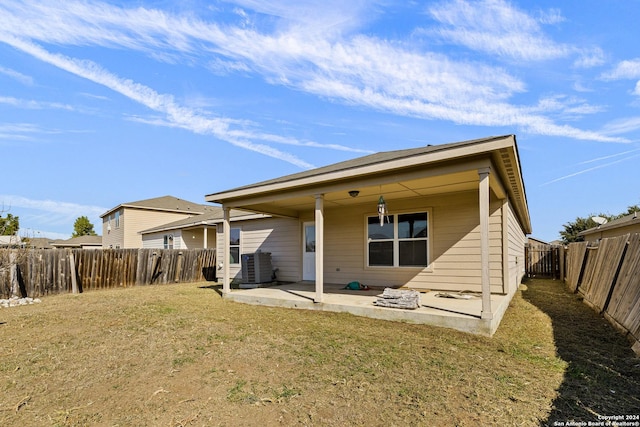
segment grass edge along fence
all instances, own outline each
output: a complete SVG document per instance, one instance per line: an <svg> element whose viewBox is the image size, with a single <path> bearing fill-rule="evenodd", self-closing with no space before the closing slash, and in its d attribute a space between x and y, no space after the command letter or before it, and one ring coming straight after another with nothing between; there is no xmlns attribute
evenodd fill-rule
<svg viewBox="0 0 640 427"><path fill-rule="evenodd" d="M18 259L18 268L0 270L0 298L10 298L13 289L19 288L19 296L39 297L52 294L144 285L204 281L216 280L216 253L215 249L86 249L30 249ZM0 257L9 257L11 250L0 250Z"/></svg>
<svg viewBox="0 0 640 427"><path fill-rule="evenodd" d="M634 233L603 239L598 242L578 242L569 244L567 250L565 283L570 291L579 293L584 298L584 302L607 319L611 324L627 336L633 344L633 350L640 355L640 233Z"/></svg>

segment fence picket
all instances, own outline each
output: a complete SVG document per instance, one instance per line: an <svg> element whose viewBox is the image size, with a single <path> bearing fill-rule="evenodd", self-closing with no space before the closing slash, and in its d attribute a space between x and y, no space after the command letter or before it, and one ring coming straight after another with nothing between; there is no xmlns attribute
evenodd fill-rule
<svg viewBox="0 0 640 427"><path fill-rule="evenodd" d="M108 249L102 250L62 249L46 250L33 248L19 264L28 297L39 297L50 294L72 292L72 276L75 268L75 277L79 292L102 289L142 285L211 280L211 276L205 275L206 269L215 268L215 249L170 250L132 249ZM9 272L0 272L0 298L7 298L11 296L11 285ZM11 249L0 249L0 257L8 257ZM69 262L74 262L73 268Z"/></svg>
<svg viewBox="0 0 640 427"><path fill-rule="evenodd" d="M588 246L586 242L574 243L570 244L567 252L567 284L569 288L584 295L584 302L603 314L610 322L633 338L636 343L633 347L635 351L640 353L640 233L602 239L597 246ZM584 258L586 252L586 262L579 261ZM578 276L583 278L578 284Z"/></svg>

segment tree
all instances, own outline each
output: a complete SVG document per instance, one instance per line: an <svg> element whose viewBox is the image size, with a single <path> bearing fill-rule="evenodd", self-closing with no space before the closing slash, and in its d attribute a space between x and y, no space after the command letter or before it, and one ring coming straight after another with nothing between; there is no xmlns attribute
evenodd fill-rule
<svg viewBox="0 0 640 427"><path fill-rule="evenodd" d="M25 245L21 245L19 238L16 238L16 245L10 244L8 249L0 249L0 282L7 280L9 287L10 296L17 296L22 293L20 282L22 277L20 271L20 264L24 262L28 255L28 249ZM3 202L0 208L0 235L17 236L19 229L19 217L8 213ZM2 216L7 213L6 217ZM3 294L5 289L2 289Z"/></svg>
<svg viewBox="0 0 640 427"><path fill-rule="evenodd" d="M592 218L596 215L589 215L587 218L577 217L575 221L564 224L564 230L560 232L564 244L581 241L584 240L583 236L578 236L579 233L585 230L599 226ZM613 215L601 214L597 215L611 221L636 212L640 212L640 206L636 205L628 206L627 211L617 215Z"/></svg>
<svg viewBox="0 0 640 427"><path fill-rule="evenodd" d="M11 213L7 213L6 218L2 218L1 214L4 213L0 211L0 235L17 235L19 228L19 216L13 216Z"/></svg>
<svg viewBox="0 0 640 427"><path fill-rule="evenodd" d="M627 211L615 216L615 217L611 218L614 219L620 218L627 215L633 214L637 212L640 212L640 206L636 205L630 205L632 206L628 206Z"/></svg>
<svg viewBox="0 0 640 427"><path fill-rule="evenodd" d="M583 241L585 237L577 235L583 231L595 227L599 225L591 218L596 215L591 215L586 218L577 217L575 221L567 223L563 225L564 229L563 231L560 231L563 243L566 244L574 242ZM598 215L604 217L608 219L607 215Z"/></svg>
<svg viewBox="0 0 640 427"><path fill-rule="evenodd" d="M78 237L87 235L91 236L95 236L97 235L94 230L94 226L89 220L87 216L82 216L77 218L74 224L74 231L71 237Z"/></svg>

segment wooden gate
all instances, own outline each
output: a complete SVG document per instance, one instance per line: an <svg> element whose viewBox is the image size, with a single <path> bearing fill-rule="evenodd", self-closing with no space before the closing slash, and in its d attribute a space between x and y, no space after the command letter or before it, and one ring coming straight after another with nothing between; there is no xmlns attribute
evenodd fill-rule
<svg viewBox="0 0 640 427"><path fill-rule="evenodd" d="M560 258L561 254L560 247L553 245L528 245L525 247L526 271L528 277L548 278L557 279L561 279L561 262Z"/></svg>

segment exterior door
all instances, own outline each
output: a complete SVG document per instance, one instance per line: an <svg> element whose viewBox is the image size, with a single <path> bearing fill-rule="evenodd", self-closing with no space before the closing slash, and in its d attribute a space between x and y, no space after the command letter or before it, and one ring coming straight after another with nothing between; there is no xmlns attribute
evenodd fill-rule
<svg viewBox="0 0 640 427"><path fill-rule="evenodd" d="M316 264L315 251L316 247L315 226L315 222L305 222L303 225L304 229L303 242L303 280L308 280L315 281L315 268Z"/></svg>

